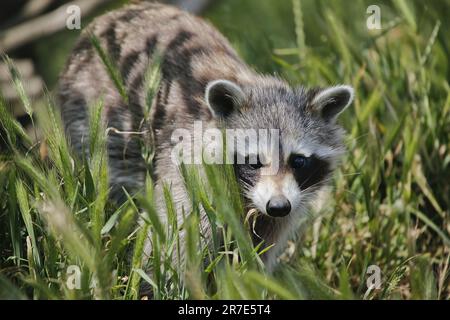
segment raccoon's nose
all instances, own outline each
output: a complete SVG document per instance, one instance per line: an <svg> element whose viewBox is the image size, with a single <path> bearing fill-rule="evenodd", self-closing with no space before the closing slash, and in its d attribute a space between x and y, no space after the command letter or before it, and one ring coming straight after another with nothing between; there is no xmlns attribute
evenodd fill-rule
<svg viewBox="0 0 450 320"><path fill-rule="evenodd" d="M289 214L291 210L291 205L289 201L286 197L282 196L274 196L267 202L266 209L267 214L273 217L283 217Z"/></svg>

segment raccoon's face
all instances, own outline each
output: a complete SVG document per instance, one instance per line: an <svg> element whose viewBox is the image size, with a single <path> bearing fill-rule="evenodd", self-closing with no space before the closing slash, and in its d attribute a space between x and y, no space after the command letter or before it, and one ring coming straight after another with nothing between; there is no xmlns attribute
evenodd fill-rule
<svg viewBox="0 0 450 320"><path fill-rule="evenodd" d="M236 174L247 201L248 208L255 208L260 212L269 216L278 218L304 212L305 207L321 187L328 182L332 172L345 149L342 141L344 132L336 123L336 117L353 101L353 89L348 86L337 86L324 89L315 89L307 90L303 88L293 89L280 80L269 78L262 78L258 85L241 86L226 80L213 81L207 86L205 98L213 115L225 129L235 129L247 136L238 140L232 149ZM255 140L251 132L256 132L257 140Z"/></svg>

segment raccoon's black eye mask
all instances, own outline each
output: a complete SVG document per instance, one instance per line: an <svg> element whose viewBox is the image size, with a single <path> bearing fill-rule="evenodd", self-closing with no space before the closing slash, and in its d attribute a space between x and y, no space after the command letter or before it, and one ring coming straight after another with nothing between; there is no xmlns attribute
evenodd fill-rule
<svg viewBox="0 0 450 320"><path fill-rule="evenodd" d="M306 168L311 165L312 161L311 162L311 157L306 157L302 155L300 155L294 154L296 155L291 155L289 159L289 165L294 169L299 169Z"/></svg>
<svg viewBox="0 0 450 320"><path fill-rule="evenodd" d="M328 162L314 155L307 157L303 155L299 154L291 154L288 160L288 165L293 169L293 173L298 185L300 189L305 189L314 185L318 184L324 180L326 176L330 173L330 167Z"/></svg>

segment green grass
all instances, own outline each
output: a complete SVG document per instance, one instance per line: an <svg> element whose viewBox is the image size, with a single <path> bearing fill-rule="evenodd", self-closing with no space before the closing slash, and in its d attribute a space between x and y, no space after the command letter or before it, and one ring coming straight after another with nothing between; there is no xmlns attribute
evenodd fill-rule
<svg viewBox="0 0 450 320"><path fill-rule="evenodd" d="M0 292L0 298L69 299L137 299L140 283L146 283L153 288L156 299L219 298L255 299L450 299L449 265L450 261L450 108L448 22L446 15L450 6L448 1L380 1L383 30L368 31L365 23L368 0L349 4L345 1L247 1L229 0L214 6L206 15L233 43L247 62L264 72L276 72L294 84L305 84L309 86L349 83L356 88L356 101L340 120L350 135L346 141L349 151L333 180L333 196L305 227L304 236L291 243L274 275L266 275L260 262L259 249L251 247L246 225L241 222L245 217L230 168L206 167L206 177L201 179L192 168L183 168L194 210L182 226L177 226L169 189L165 194L169 216L170 228L159 221L152 198L152 181L148 177L146 190L118 208L109 203L105 151L105 129L99 121L101 102L91 110L90 160L75 159L66 143L52 98L36 116L36 125L44 131L44 138L36 145L11 116L5 103L0 101ZM226 240L224 248L219 247L216 237L211 247L205 247L198 226L200 202L206 210L212 227L221 232ZM178 228L186 229L187 257L187 272L170 263L177 254ZM380 289L367 292L368 265L380 266L383 281ZM72 279L66 270L72 264L81 269L80 290L70 290L67 285ZM153 231L154 253L147 262L142 257L143 243L148 230ZM28 111L33 103L23 93L20 76L13 71L13 81ZM157 67L148 71L149 103L157 85ZM114 78L114 67L105 54L106 66ZM150 278L144 272L148 264L155 270ZM152 150L143 150L145 158L151 163ZM89 288L93 278L97 284L95 289ZM48 149L47 157L42 157L44 146ZM249 19L250 12L259 19ZM116 78L119 91L121 82Z"/></svg>

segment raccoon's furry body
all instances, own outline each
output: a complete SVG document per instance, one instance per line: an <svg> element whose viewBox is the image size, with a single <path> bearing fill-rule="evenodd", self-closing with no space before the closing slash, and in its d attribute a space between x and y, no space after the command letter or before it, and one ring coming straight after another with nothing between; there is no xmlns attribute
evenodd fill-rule
<svg viewBox="0 0 450 320"><path fill-rule="evenodd" d="M164 202L160 194L163 182L170 186L176 206L181 215L181 208L188 209L190 204L177 165L170 159L174 144L171 139L172 132L179 128L192 129L194 121L203 120L204 127L251 128L275 128L280 130L280 172L274 176L263 176L264 167L236 165L236 172L249 208L255 208L264 215L257 222L255 233L266 241L267 246L276 242L276 247L266 259L269 269L272 265L277 252L316 193L325 183L342 152L342 131L334 122L335 117L350 103L353 95L351 88L344 86L321 90L294 89L281 79L256 73L240 59L224 37L210 25L201 19L172 7L151 3L131 5L98 18L87 29L98 37L101 44L118 66L128 92L129 102L125 103L108 75L105 67L96 53L85 31L70 57L59 83L59 100L67 134L74 149L81 155L88 135L88 106L100 99L105 103L103 117L109 128L117 129L109 131L107 143L109 162L109 174L113 199L122 197L122 187L132 191L143 187L146 169L141 153L142 133L153 131L155 147L154 171L157 201L164 222ZM144 121L146 90L144 83L145 73L157 51L162 56L161 83L152 105L149 123ZM302 162L311 166L311 177L302 169L297 168ZM275 218L268 215L269 211L279 216ZM301 160L297 154L308 160Z"/></svg>

